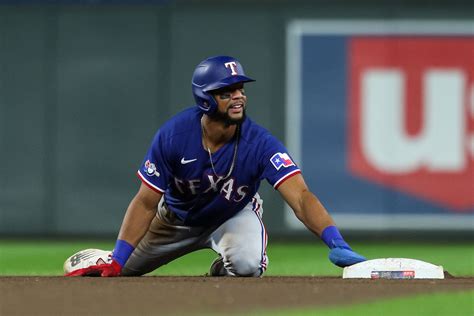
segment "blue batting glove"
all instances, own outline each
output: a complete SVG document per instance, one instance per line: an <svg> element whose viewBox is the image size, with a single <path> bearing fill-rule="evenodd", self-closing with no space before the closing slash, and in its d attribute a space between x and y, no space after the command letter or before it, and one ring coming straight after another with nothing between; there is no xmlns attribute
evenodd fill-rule
<svg viewBox="0 0 474 316"><path fill-rule="evenodd" d="M321 238L328 247L330 248L329 259L332 263L340 267L344 267L352 265L367 260L366 258L360 255L353 251L351 247L345 242L342 236L336 226L328 226L322 231Z"/></svg>
<svg viewBox="0 0 474 316"><path fill-rule="evenodd" d="M331 249L329 255L329 260L334 264L340 267L344 267L352 265L361 262L366 261L367 259L353 251L346 248L340 248L336 247L336 248Z"/></svg>

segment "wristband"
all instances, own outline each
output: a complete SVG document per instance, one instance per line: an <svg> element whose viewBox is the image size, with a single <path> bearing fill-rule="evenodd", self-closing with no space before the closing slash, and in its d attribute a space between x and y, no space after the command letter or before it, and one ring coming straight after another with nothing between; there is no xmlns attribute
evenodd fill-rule
<svg viewBox="0 0 474 316"><path fill-rule="evenodd" d="M345 242L337 227L335 226L327 226L323 231L321 235L321 238L326 245L331 249L336 248L343 248L347 249L352 250L349 245Z"/></svg>
<svg viewBox="0 0 474 316"><path fill-rule="evenodd" d="M112 256L113 259L120 264L121 267L123 267L127 261L134 250L136 248L124 240L117 239L115 247Z"/></svg>

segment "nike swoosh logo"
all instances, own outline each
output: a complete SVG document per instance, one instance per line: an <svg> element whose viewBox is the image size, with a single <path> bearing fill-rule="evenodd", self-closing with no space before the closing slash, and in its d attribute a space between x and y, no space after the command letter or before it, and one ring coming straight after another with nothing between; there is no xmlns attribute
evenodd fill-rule
<svg viewBox="0 0 474 316"><path fill-rule="evenodd" d="M182 165L187 164L193 162L197 160L197 158L188 160L185 160L184 157L181 159L181 164L184 164Z"/></svg>

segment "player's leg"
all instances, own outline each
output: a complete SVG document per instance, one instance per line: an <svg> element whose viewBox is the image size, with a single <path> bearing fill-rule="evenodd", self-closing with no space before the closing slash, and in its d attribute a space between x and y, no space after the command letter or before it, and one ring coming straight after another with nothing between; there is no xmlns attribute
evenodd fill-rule
<svg viewBox="0 0 474 316"><path fill-rule="evenodd" d="M210 247L216 251L221 257L214 262L211 268L211 276L218 276L229 275L232 276L251 276L256 277L261 276L266 269L268 264L268 258L266 254L267 236L265 228L262 221L262 201L257 193L252 200L243 210L220 226L210 235Z"/></svg>
<svg viewBox="0 0 474 316"><path fill-rule="evenodd" d="M146 274L171 261L193 251L204 248L209 233L204 228L184 226L180 220L170 211L160 203L156 217L153 220L148 231L130 257L126 263L122 271L122 275L127 276L133 276Z"/></svg>

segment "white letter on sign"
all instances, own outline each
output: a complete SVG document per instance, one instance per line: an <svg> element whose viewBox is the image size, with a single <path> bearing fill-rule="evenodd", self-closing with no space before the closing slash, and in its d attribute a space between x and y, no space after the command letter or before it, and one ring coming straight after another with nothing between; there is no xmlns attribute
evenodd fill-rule
<svg viewBox="0 0 474 316"><path fill-rule="evenodd" d="M423 133L425 137L425 160L430 170L437 171L458 171L463 169L466 164L465 147L465 130L466 132L463 97L464 93L464 77L462 72L452 69L447 70L437 69L428 71L425 76L424 85L425 114L424 123L425 129Z"/></svg>
<svg viewBox="0 0 474 316"><path fill-rule="evenodd" d="M434 171L455 171L463 169L465 165L464 139L465 127L463 104L463 97L464 77L462 72L452 69L435 69L426 72L423 78L423 92L422 99L424 103L422 125L422 129L418 136L412 137L406 134L404 126L405 115L404 110L405 91L404 87L405 83L404 76L401 70L393 69L387 70L370 70L363 73L362 86L362 121L362 144L364 153L369 162L376 168L384 172L401 174L415 171L423 165Z"/></svg>

